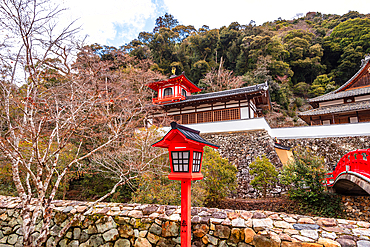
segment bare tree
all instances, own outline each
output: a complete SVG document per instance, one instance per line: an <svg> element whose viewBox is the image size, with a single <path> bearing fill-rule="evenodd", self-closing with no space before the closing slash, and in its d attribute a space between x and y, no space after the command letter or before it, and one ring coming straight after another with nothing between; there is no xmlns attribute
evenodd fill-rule
<svg viewBox="0 0 370 247"><path fill-rule="evenodd" d="M234 76L232 71L227 70L223 68L223 59L221 58L219 67L218 69L212 68L211 71L206 74L205 77L201 80L201 84L202 84L206 87L206 91L209 92L214 92L231 89L240 88L243 84L242 78L238 76Z"/></svg>
<svg viewBox="0 0 370 247"><path fill-rule="evenodd" d="M149 70L150 62L139 62L121 52L114 54L115 60L102 61L89 47L82 48L78 54L76 62L71 66L76 41L75 36L77 29L72 28L72 24L64 28L57 28L57 18L62 10L43 0L2 0L0 7L0 27L6 34L4 43L0 45L0 56L2 76L0 83L1 100L0 105L0 150L12 167L12 177L19 196L22 200L22 227L24 239L24 246L38 246L47 240L52 216L53 201L62 181L71 169L79 169L86 160L99 160L103 151L107 154L116 148L133 147L130 141L135 139L134 132L138 126L142 126L150 110L150 97L145 84L159 76ZM97 201L101 201L114 192L116 188L134 178L139 172L148 167L156 156L152 159L133 164L127 157L122 157L121 166L115 172L116 184L109 193ZM73 222L80 219L83 212L74 217L61 231L58 237L62 236ZM36 226L41 222L42 227L38 230Z"/></svg>

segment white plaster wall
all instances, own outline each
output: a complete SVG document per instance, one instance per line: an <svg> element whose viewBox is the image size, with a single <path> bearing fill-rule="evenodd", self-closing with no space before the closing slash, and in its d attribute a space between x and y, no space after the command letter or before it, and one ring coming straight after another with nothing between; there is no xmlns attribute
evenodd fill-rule
<svg viewBox="0 0 370 247"><path fill-rule="evenodd" d="M255 118L254 117L254 112L252 108L250 108L249 115L248 114L248 107L242 107L241 109L240 107L241 113L241 119Z"/></svg>
<svg viewBox="0 0 370 247"><path fill-rule="evenodd" d="M291 139L314 138L336 137L357 136L366 136L370 135L370 122L366 123L361 123L343 124L323 126L308 126L300 127L278 128L270 128L270 127L264 118L256 118L252 119L245 119L226 121L194 124L184 125L193 129L198 130L202 133L234 132L235 131L261 130L263 129L267 131L271 137L281 139ZM163 128L166 134L170 129L170 127Z"/></svg>
<svg viewBox="0 0 370 247"><path fill-rule="evenodd" d="M248 119L249 118L248 111L248 107L242 107L241 109L240 107L241 115L241 119Z"/></svg>
<svg viewBox="0 0 370 247"><path fill-rule="evenodd" d="M269 132L272 137L276 137L280 139L290 139L313 138L337 137L356 136L366 136L370 135L370 122L365 123L360 123L340 124L334 125L306 126L302 127L280 128L274 128Z"/></svg>
<svg viewBox="0 0 370 247"><path fill-rule="evenodd" d="M194 124L184 125L186 126L193 129L198 130L202 133L225 132L237 131L256 130L267 129L265 130L271 129L264 118L256 118L252 119L248 119L234 120L217 122L205 123Z"/></svg>

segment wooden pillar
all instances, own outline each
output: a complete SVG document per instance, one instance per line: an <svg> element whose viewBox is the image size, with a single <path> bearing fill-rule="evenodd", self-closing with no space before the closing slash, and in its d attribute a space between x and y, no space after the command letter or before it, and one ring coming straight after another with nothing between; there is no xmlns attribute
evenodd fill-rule
<svg viewBox="0 0 370 247"><path fill-rule="evenodd" d="M181 180L181 235L180 233L181 239L181 247L191 247L191 182L190 178L185 180Z"/></svg>
<svg viewBox="0 0 370 247"><path fill-rule="evenodd" d="M250 100L247 96L248 110L248 118L252 118L250 116Z"/></svg>

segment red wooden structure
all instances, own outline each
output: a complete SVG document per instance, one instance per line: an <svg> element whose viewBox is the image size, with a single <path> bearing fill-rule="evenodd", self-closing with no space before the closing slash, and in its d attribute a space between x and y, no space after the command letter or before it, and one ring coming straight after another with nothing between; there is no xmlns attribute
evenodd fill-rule
<svg viewBox="0 0 370 247"><path fill-rule="evenodd" d="M328 187L332 187L336 191L340 193L349 194L370 194L370 149L357 149L359 150L352 151L346 154L340 159L335 168L333 172L327 174L326 183Z"/></svg>
<svg viewBox="0 0 370 247"><path fill-rule="evenodd" d="M187 95L188 97L192 93L199 92L202 90L188 80L184 74L178 76L172 75L169 79L160 81L152 82L147 85L150 88L157 92L157 96L152 99L153 104L167 104L172 102L176 102L181 100L185 100Z"/></svg>
<svg viewBox="0 0 370 247"><path fill-rule="evenodd" d="M200 132L178 124L175 122L171 122L171 130L159 141L151 145L154 147L168 148L170 161L171 172L168 176L169 179L174 180L181 180L181 247L191 247L191 180L199 180L203 179L203 175L201 173L201 169L204 146L209 146L213 148L220 148L218 146L208 142L198 135Z"/></svg>

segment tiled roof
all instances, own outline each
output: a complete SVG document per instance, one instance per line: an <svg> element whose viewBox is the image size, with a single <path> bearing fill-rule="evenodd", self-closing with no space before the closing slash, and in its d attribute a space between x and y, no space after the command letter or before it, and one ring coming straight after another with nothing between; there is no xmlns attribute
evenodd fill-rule
<svg viewBox="0 0 370 247"><path fill-rule="evenodd" d="M200 132L186 127L178 124L176 123L176 126L172 123L175 123L175 122L172 122L171 125L172 129L177 129L188 139L205 144L209 146L216 147L218 148L220 146L211 143L202 138L199 134Z"/></svg>
<svg viewBox="0 0 370 247"><path fill-rule="evenodd" d="M334 91L332 92L336 93L339 92L354 80L362 71L367 65L370 61L370 56L366 56L361 62L362 62L361 67L357 73L344 84L340 87Z"/></svg>
<svg viewBox="0 0 370 247"><path fill-rule="evenodd" d="M192 93L201 91L201 89L189 80L186 76L184 72L181 73L183 74L177 75L172 75L169 79L163 80L158 80L147 84L148 87L155 91L158 91L159 86L173 82L174 82L177 80L181 80L182 84L186 85L190 90ZM183 79L185 80L182 80Z"/></svg>
<svg viewBox="0 0 370 247"><path fill-rule="evenodd" d="M322 107L307 111L298 113L299 116L305 116L322 115L334 113L346 112L351 111L365 110L370 109L370 101L360 101L362 102L358 102L343 104L330 106Z"/></svg>
<svg viewBox="0 0 370 247"><path fill-rule="evenodd" d="M246 93L251 93L261 91L261 90L266 91L268 90L268 84L266 83L262 83L264 84L260 84L246 87L228 90L216 92L201 94L187 96L186 99L179 102L169 103L165 106L170 105L179 104L187 102L192 102L202 100L211 99L228 96L236 95Z"/></svg>
<svg viewBox="0 0 370 247"><path fill-rule="evenodd" d="M319 102L324 101L337 99L354 96L358 96L363 95L370 94L370 87L365 87L363 88L359 88L351 90L343 91L336 93L335 92L335 91L329 93L312 99L309 99L308 102Z"/></svg>
<svg viewBox="0 0 370 247"><path fill-rule="evenodd" d="M361 67L355 75L350 78L347 82L337 89L327 94L313 98L308 100L308 102L317 102L336 99L353 96L357 96L370 93L370 87L365 88L361 88L345 91L341 91L345 88L360 74L370 61L370 56L366 56L362 61L362 63Z"/></svg>
<svg viewBox="0 0 370 247"><path fill-rule="evenodd" d="M292 147L285 146L279 143L276 143L275 141L274 146L274 147L279 149L288 150L288 151L292 149Z"/></svg>

